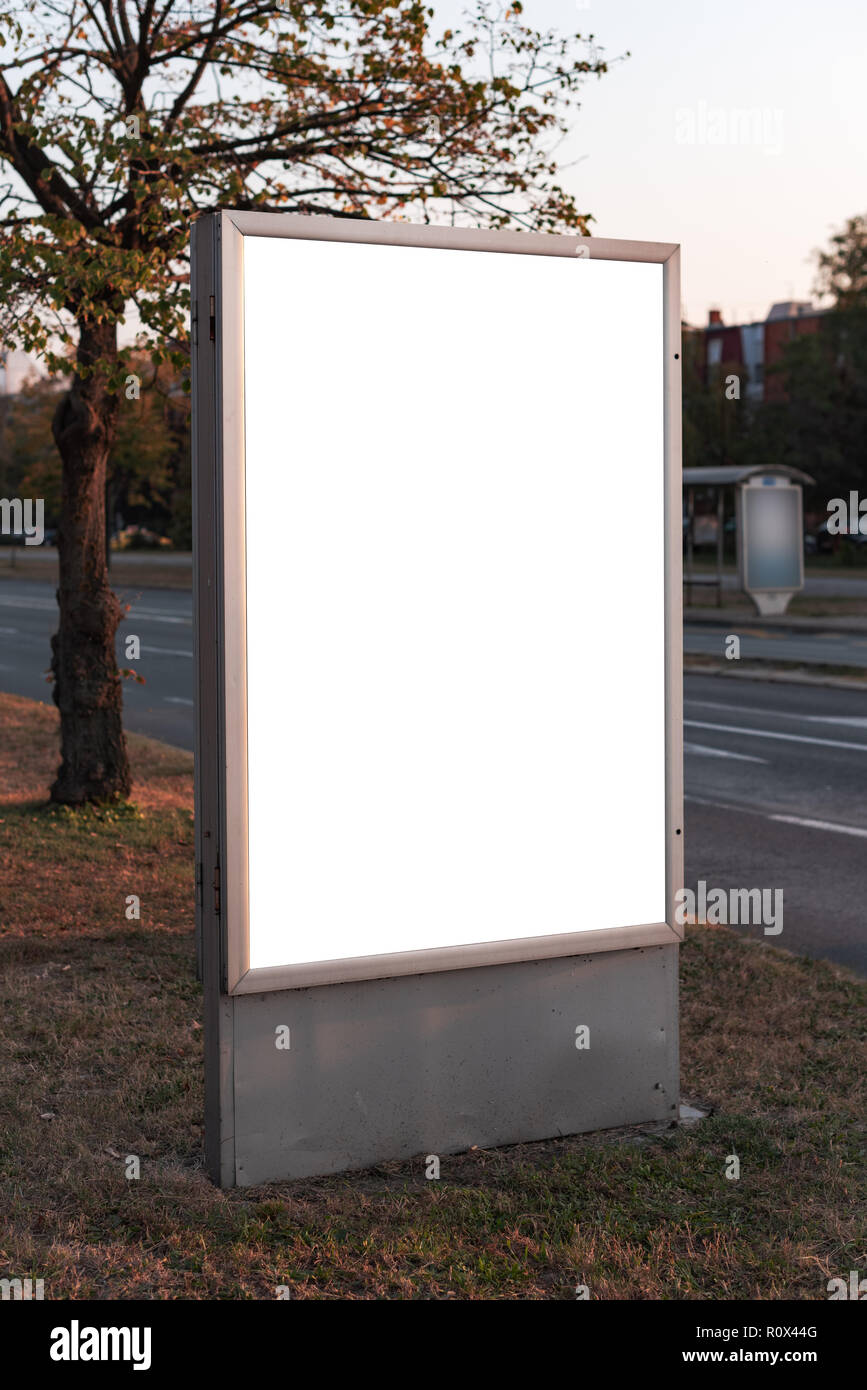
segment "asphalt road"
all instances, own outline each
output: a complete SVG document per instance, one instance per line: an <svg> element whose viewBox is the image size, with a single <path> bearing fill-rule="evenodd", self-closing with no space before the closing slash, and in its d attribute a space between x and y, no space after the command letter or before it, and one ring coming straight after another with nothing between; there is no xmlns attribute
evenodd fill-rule
<svg viewBox="0 0 867 1390"><path fill-rule="evenodd" d="M132 607L118 631L117 656L119 664L144 676L145 685L127 679L124 685L125 722L129 729L157 737L177 747L193 749L193 656L192 595L188 592L161 589L128 591L118 588L119 596ZM50 702L52 693L45 677L50 661L50 638L57 625L57 608L53 586L42 581L6 579L0 585L0 690ZM138 635L141 645L140 661L125 658L125 635Z"/></svg>
<svg viewBox="0 0 867 1390"><path fill-rule="evenodd" d="M766 937L761 925L742 928L748 934L799 953L831 959L867 975L867 909L864 890L867 842L867 711L861 691L688 674L685 679L686 884L695 889L700 878L711 888L783 889L783 932ZM191 595L180 591L152 590L123 596L132 606L119 635L118 658L122 665L137 665L124 657L124 635L136 633L143 653L137 666L147 684L125 683L126 726L189 750L193 741L193 680ZM51 693L44 676L50 657L49 638L56 625L56 606L50 584L9 579L0 584L0 689L48 701Z"/></svg>
<svg viewBox="0 0 867 1390"><path fill-rule="evenodd" d="M743 928L748 934L796 952L831 959L867 975L867 911L864 894L867 853L867 708L859 691L688 674L684 682L686 884L695 890L701 878L709 887L783 889L783 933L765 937L762 926Z"/></svg>

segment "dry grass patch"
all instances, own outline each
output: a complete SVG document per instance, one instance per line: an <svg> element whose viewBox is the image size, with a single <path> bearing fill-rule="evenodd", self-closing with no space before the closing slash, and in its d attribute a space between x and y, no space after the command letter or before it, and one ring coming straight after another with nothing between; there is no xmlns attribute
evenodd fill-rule
<svg viewBox="0 0 867 1390"><path fill-rule="evenodd" d="M55 707L0 693L0 892L0 934L47 937L73 933L78 937L147 930L191 932L194 924L193 886L192 755L140 736L128 735L134 783L131 805L78 811L48 805L48 794L59 760L59 718ZM126 920L126 899L131 894L141 899L141 918L137 923Z"/></svg>

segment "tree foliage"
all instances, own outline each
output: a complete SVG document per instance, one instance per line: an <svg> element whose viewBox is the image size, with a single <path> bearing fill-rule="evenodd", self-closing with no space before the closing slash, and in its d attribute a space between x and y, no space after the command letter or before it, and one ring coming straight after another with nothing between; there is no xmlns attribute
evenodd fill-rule
<svg viewBox="0 0 867 1390"><path fill-rule="evenodd" d="M141 384L134 396L132 386L123 390L124 402L107 465L108 514L111 523L119 509L128 521L133 510L142 509L149 524L171 529L175 508L188 513L182 494L189 488L190 400L183 390L182 375L168 363L154 363L149 353L134 348L127 366ZM0 495L42 498L52 525L58 518L61 500L61 462L52 435L52 420L67 380L54 377L30 377L15 394L0 397Z"/></svg>
<svg viewBox="0 0 867 1390"><path fill-rule="evenodd" d="M132 304L153 351L170 353L180 367L189 305L187 261L190 219L216 206L351 216L446 221L587 233L590 219L557 182L554 147L566 131L565 116L583 78L607 69L593 45L525 26L520 5L478 3L465 28L431 37L432 8L383 0L217 0L209 5L165 0L75 0L66 5L30 0L0 16L0 157L11 176L0 197L0 281L5 299L0 324L6 342L39 353L56 372L83 316L119 326ZM117 391L124 373L124 361L110 362L109 388Z"/></svg>
<svg viewBox="0 0 867 1390"><path fill-rule="evenodd" d="M867 214L859 214L848 219L842 228L832 235L829 249L817 249L814 254L817 264L816 290L822 297L829 296L839 311L867 305Z"/></svg>
<svg viewBox="0 0 867 1390"><path fill-rule="evenodd" d="M526 26L520 4L478 0L463 28L432 34L433 9L414 0L25 0L0 13L0 233L0 335L5 345L39 353L53 373L72 368L70 386L53 415L52 430L62 461L58 597L61 623L52 641L55 700L61 713L61 765L51 797L70 804L129 795L131 780L122 727L122 700L113 644L122 611L108 583L105 559L105 479L127 405L121 394L134 348L119 348L118 334L132 305L142 348L181 371L187 354L189 223L202 212L220 207L589 232L589 220L558 182L556 152L582 80L607 68L591 43Z"/></svg>

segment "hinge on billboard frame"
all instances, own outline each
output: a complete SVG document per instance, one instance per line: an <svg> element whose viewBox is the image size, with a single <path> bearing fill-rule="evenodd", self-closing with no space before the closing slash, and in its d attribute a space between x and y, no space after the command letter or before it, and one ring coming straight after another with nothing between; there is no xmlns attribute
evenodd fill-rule
<svg viewBox="0 0 867 1390"><path fill-rule="evenodd" d="M209 338L211 342L215 341L215 296L211 295L209 298Z"/></svg>
<svg viewBox="0 0 867 1390"><path fill-rule="evenodd" d="M214 903L214 909L215 915L219 916L221 909L220 878L220 868L217 864L214 868L213 879Z"/></svg>

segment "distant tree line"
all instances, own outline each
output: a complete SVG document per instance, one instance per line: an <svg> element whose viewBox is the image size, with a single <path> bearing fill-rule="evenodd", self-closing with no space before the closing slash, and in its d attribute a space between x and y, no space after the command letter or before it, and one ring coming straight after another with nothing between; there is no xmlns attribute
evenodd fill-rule
<svg viewBox="0 0 867 1390"><path fill-rule="evenodd" d="M190 549L192 541L190 422L190 398L181 373L168 362L156 363L147 351L135 351L130 359L127 382L123 388L125 403L107 462L105 508L107 537L116 530L119 516L124 527L139 526L169 540L175 548ZM69 383L61 377L31 377L18 393L0 397L0 496L44 498L46 526L55 528L60 517L62 465L52 434L52 420L60 396Z"/></svg>

